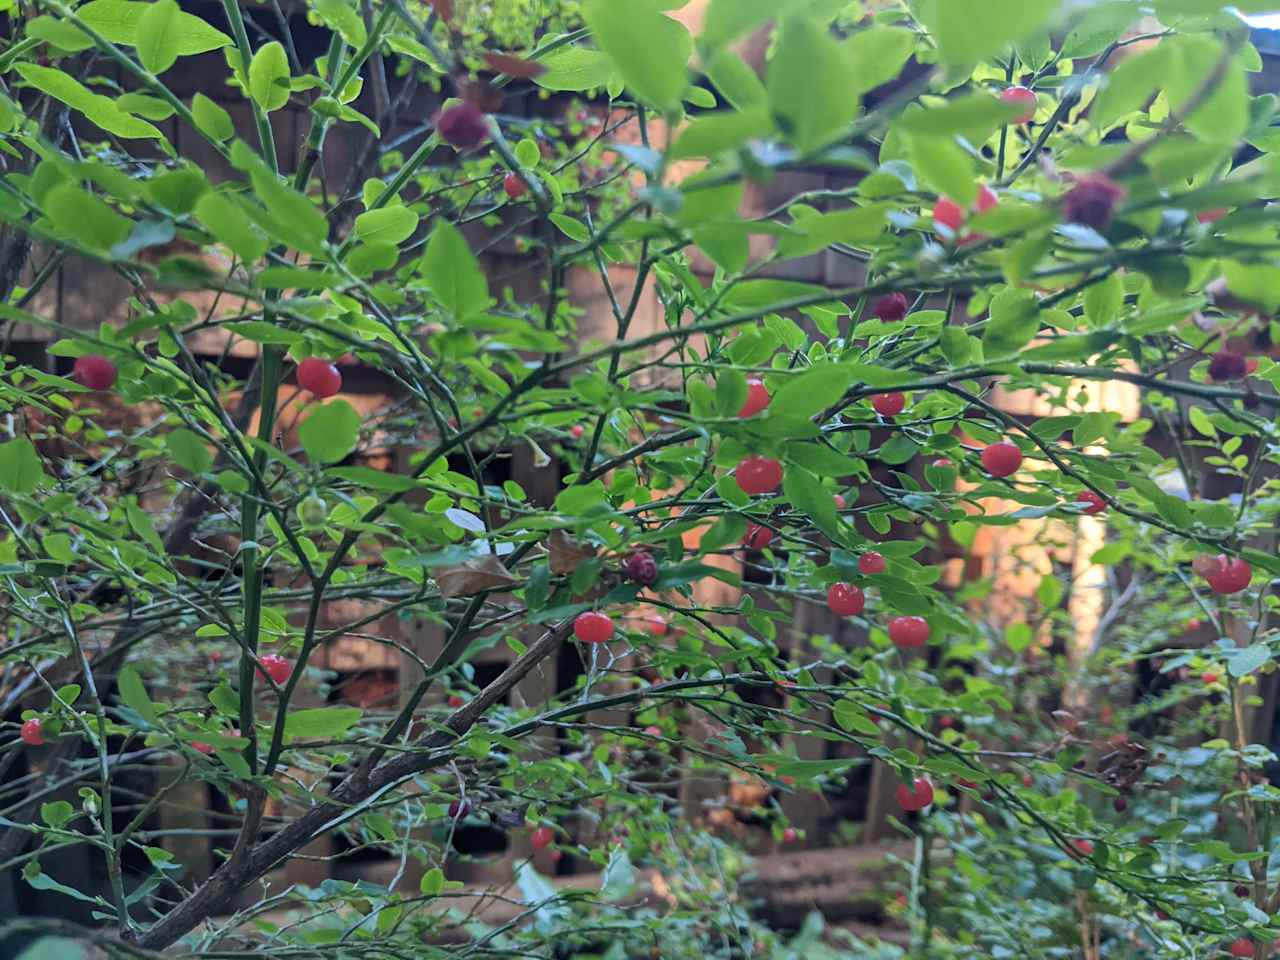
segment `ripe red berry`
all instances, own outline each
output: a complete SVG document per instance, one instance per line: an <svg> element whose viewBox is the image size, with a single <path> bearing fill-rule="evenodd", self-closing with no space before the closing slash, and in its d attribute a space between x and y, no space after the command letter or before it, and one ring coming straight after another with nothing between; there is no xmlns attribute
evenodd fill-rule
<svg viewBox="0 0 1280 960"><path fill-rule="evenodd" d="M20 737L24 743L30 746L39 746L44 745L45 741L43 737L42 722L40 719L33 718L22 723L20 730Z"/></svg>
<svg viewBox="0 0 1280 960"><path fill-rule="evenodd" d="M953 717L949 715L944 715L939 718L939 726L945 729L948 729L954 727L955 721Z"/></svg>
<svg viewBox="0 0 1280 960"><path fill-rule="evenodd" d="M1226 208L1214 208L1214 209L1203 211L1197 214L1197 220L1202 224L1207 224L1216 222L1227 216L1230 211Z"/></svg>
<svg viewBox="0 0 1280 960"><path fill-rule="evenodd" d="M459 694L449 694L446 702L448 707L454 709L462 707L465 703L465 698Z"/></svg>
<svg viewBox="0 0 1280 960"><path fill-rule="evenodd" d="M1187 622L1186 627L1187 631L1197 631L1203 626L1203 622L1200 619L1194 618Z"/></svg>
<svg viewBox="0 0 1280 960"><path fill-rule="evenodd" d="M299 362L297 370L297 382L301 388L310 392L318 399L325 399L338 393L342 386L342 377L336 365L326 360L316 357L309 357Z"/></svg>
<svg viewBox="0 0 1280 960"><path fill-rule="evenodd" d="M838 581L829 588L827 596L827 602L830 610L840 616L854 616L860 614L865 606L865 594L858 586Z"/></svg>
<svg viewBox="0 0 1280 960"><path fill-rule="evenodd" d="M1027 123L1033 119L1038 105L1038 98L1033 91L1023 86L1018 85L1007 88L1000 95L1000 101L1022 109L1012 118L1015 123Z"/></svg>
<svg viewBox="0 0 1280 960"><path fill-rule="evenodd" d="M768 407L772 397L761 379L752 378L747 380L748 396L742 407L737 414L738 418L749 418L759 413Z"/></svg>
<svg viewBox="0 0 1280 960"><path fill-rule="evenodd" d="M1107 505L1106 501L1098 494L1091 490L1086 490L1078 493L1075 499L1076 504L1087 504L1081 512L1087 515L1095 515L1104 511Z"/></svg>
<svg viewBox="0 0 1280 960"><path fill-rule="evenodd" d="M841 510L845 508L847 504L846 499L842 494L837 493L833 497L834 504L837 510Z"/></svg>
<svg viewBox="0 0 1280 960"><path fill-rule="evenodd" d="M73 369L73 378L81 385L91 390L100 391L108 390L115 384L117 377L117 371L115 365L108 359L100 355L85 355L76 359Z"/></svg>
<svg viewBox="0 0 1280 960"><path fill-rule="evenodd" d="M888 393L872 396L872 405L877 413L886 418L893 417L902 412L905 407L906 401L905 395L901 393Z"/></svg>
<svg viewBox="0 0 1280 960"><path fill-rule="evenodd" d="M1201 680L1206 684L1215 684L1219 679L1219 675L1216 673L1211 671L1207 671L1201 674Z"/></svg>
<svg viewBox="0 0 1280 960"><path fill-rule="evenodd" d="M898 322L904 319L909 309L909 303L905 295L898 291L880 298L874 305L873 314L876 318L884 322Z"/></svg>
<svg viewBox="0 0 1280 960"><path fill-rule="evenodd" d="M932 784L927 778L919 777L914 779L910 787L904 783L900 783L896 789L896 798L899 805L904 811L911 812L919 811L931 805L934 799L934 789Z"/></svg>
<svg viewBox="0 0 1280 960"><path fill-rule="evenodd" d="M487 117L480 108L470 102L461 102L439 112L435 118L436 130L445 141L459 151L472 149L478 146L488 138L490 133Z"/></svg>
<svg viewBox="0 0 1280 960"><path fill-rule="evenodd" d="M535 829L529 838L534 849L540 850L546 848L554 841L555 835L553 830L550 827L542 826Z"/></svg>
<svg viewBox="0 0 1280 960"><path fill-rule="evenodd" d="M663 636L667 634L669 630L669 625L667 621L660 617L649 618L647 622L648 632L653 636Z"/></svg>
<svg viewBox="0 0 1280 960"><path fill-rule="evenodd" d="M996 477L1006 477L1016 472L1020 466L1023 458L1021 451L1014 443L1006 440L989 445L981 452L981 462L989 474Z"/></svg>
<svg viewBox="0 0 1280 960"><path fill-rule="evenodd" d="M763 549L771 542L775 535L772 529L761 524L751 523L741 541L746 548L757 550Z"/></svg>
<svg viewBox="0 0 1280 960"><path fill-rule="evenodd" d="M923 617L915 616L898 616L889 621L888 632L890 641L896 646L902 649L915 649L924 647L929 639L930 629L928 622Z"/></svg>
<svg viewBox="0 0 1280 960"><path fill-rule="evenodd" d="M526 194L528 189L526 182L517 174L513 172L506 175L503 181L503 189L510 200L518 200Z"/></svg>
<svg viewBox="0 0 1280 960"><path fill-rule="evenodd" d="M571 436L575 439L581 439L585 432L585 428L580 424L573 424L570 428Z"/></svg>
<svg viewBox="0 0 1280 960"><path fill-rule="evenodd" d="M641 550L633 553L623 562L623 573L627 578L643 586L651 586L658 581L660 571L657 562L650 552Z"/></svg>
<svg viewBox="0 0 1280 960"><path fill-rule="evenodd" d="M660 737L662 734L662 729L655 725L651 725L644 728L643 732L650 737Z"/></svg>
<svg viewBox="0 0 1280 960"><path fill-rule="evenodd" d="M1214 354L1209 363L1208 371L1210 378L1217 382L1227 382L1244 378L1249 371L1247 361L1243 354L1229 349L1223 349Z"/></svg>
<svg viewBox="0 0 1280 960"><path fill-rule="evenodd" d="M979 213L984 213L996 207L999 202L999 196L992 188L984 184L979 187L974 205L974 209Z"/></svg>
<svg viewBox="0 0 1280 960"><path fill-rule="evenodd" d="M776 490L782 482L783 472L781 463L776 459L754 455L741 460L736 469L736 480L741 490L750 495L770 493Z"/></svg>
<svg viewBox="0 0 1280 960"><path fill-rule="evenodd" d="M1080 838L1071 841L1071 845L1078 854L1083 857L1091 856L1094 851L1094 845L1091 840Z"/></svg>
<svg viewBox="0 0 1280 960"><path fill-rule="evenodd" d="M879 552L873 551L868 551L859 557L858 566L859 572L865 575L873 575L881 573L886 569L886 563L884 557Z"/></svg>
<svg viewBox="0 0 1280 960"><path fill-rule="evenodd" d="M938 199L933 209L933 218L936 224L946 227L953 233L958 232L965 222L966 214L963 208L950 198L943 196Z"/></svg>
<svg viewBox="0 0 1280 960"><path fill-rule="evenodd" d="M1215 593L1222 594L1232 594L1240 592L1250 585L1252 577L1252 569L1248 562L1239 558L1230 558L1225 560L1221 571L1207 578L1208 584Z"/></svg>
<svg viewBox="0 0 1280 960"><path fill-rule="evenodd" d="M209 744L199 741L192 741L190 745L196 751L204 755L210 755L214 752L214 748Z"/></svg>
<svg viewBox="0 0 1280 960"><path fill-rule="evenodd" d="M260 658L261 668L265 669L267 675L278 685L282 685L289 679L294 665L287 659L279 655L269 654ZM262 675L264 669L259 669L258 674Z"/></svg>
<svg viewBox="0 0 1280 960"><path fill-rule="evenodd" d="M1229 947L1228 951L1232 957L1241 958L1251 958L1255 956L1255 950L1253 942L1245 937L1241 937L1232 942Z"/></svg>
<svg viewBox="0 0 1280 960"><path fill-rule="evenodd" d="M785 843L792 843L796 841L798 836L797 831L791 827L787 827L782 832L782 841Z"/></svg>
<svg viewBox="0 0 1280 960"><path fill-rule="evenodd" d="M1080 177L1063 199L1063 214L1066 221L1100 230L1105 229L1111 222L1115 207L1126 195L1126 191L1103 173Z"/></svg>
<svg viewBox="0 0 1280 960"><path fill-rule="evenodd" d="M585 643L602 643L608 641L613 633L613 622L607 615L594 611L587 611L578 615L574 622L573 628L576 638Z"/></svg>

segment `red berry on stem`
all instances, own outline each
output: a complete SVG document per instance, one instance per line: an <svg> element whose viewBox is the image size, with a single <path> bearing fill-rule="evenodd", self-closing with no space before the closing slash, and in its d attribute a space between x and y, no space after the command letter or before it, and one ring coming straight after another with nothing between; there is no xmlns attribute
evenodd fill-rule
<svg viewBox="0 0 1280 960"><path fill-rule="evenodd" d="M647 551L638 551L628 556L623 565L623 573L629 579L644 586L652 586L659 578L659 567L653 555Z"/></svg>
<svg viewBox="0 0 1280 960"><path fill-rule="evenodd" d="M769 406L771 397L763 381L758 378L752 378L747 380L748 396L737 416L743 419L751 417L761 412Z"/></svg>
<svg viewBox="0 0 1280 960"><path fill-rule="evenodd" d="M660 737L662 734L662 729L655 725L645 727L643 732L650 737Z"/></svg>
<svg viewBox="0 0 1280 960"><path fill-rule="evenodd" d="M458 694L450 694L447 699L447 705L449 708L456 709L462 707L465 703L465 698Z"/></svg>
<svg viewBox="0 0 1280 960"><path fill-rule="evenodd" d="M910 787L904 783L900 783L896 790L896 798L899 805L904 811L911 812L920 811L932 804L934 797L934 789L932 784L927 778L919 777L914 779Z"/></svg>
<svg viewBox="0 0 1280 960"><path fill-rule="evenodd" d="M338 393L342 386L342 377L336 365L326 360L316 357L309 357L299 362L297 370L297 380L299 387L310 392L318 399L325 399Z"/></svg>
<svg viewBox="0 0 1280 960"><path fill-rule="evenodd" d="M1229 947L1228 951L1232 957L1241 958L1251 958L1255 956L1255 950L1253 942L1245 937L1241 937L1232 942Z"/></svg>
<svg viewBox="0 0 1280 960"><path fill-rule="evenodd" d="M667 621L660 617L654 617L647 621L648 632L653 636L663 636L668 633L669 627Z"/></svg>
<svg viewBox="0 0 1280 960"><path fill-rule="evenodd" d="M503 184L503 189L507 196L512 200L518 200L526 194L528 189L526 182L517 174L513 172L508 174L504 177Z"/></svg>
<svg viewBox="0 0 1280 960"><path fill-rule="evenodd" d="M1230 211L1226 208L1216 208L1204 211L1197 214L1197 220L1202 224L1207 224L1216 222L1227 216Z"/></svg>
<svg viewBox="0 0 1280 960"><path fill-rule="evenodd" d="M530 838L531 844L534 849L540 850L549 846L554 841L555 833L550 827L542 826L535 829L532 833Z"/></svg>
<svg viewBox="0 0 1280 960"><path fill-rule="evenodd" d="M117 377L117 371L115 365L108 358L98 355L85 355L76 359L73 369L73 378L81 385L91 390L100 391L108 390L115 384Z"/></svg>
<svg viewBox="0 0 1280 960"><path fill-rule="evenodd" d="M896 646L902 649L916 649L924 647L928 641L930 633L930 628L927 620L919 616L898 616L889 621L888 632L890 641Z"/></svg>
<svg viewBox="0 0 1280 960"><path fill-rule="evenodd" d="M1209 671L1202 673L1201 680L1206 684L1215 684L1219 679L1219 675L1214 672Z"/></svg>
<svg viewBox="0 0 1280 960"><path fill-rule="evenodd" d="M884 572L886 568L886 563L884 558L879 552L873 551L869 551L859 556L858 566L859 572L865 575L872 575Z"/></svg>
<svg viewBox="0 0 1280 960"><path fill-rule="evenodd" d="M905 295L899 292L895 292L879 299L874 306L873 313L876 318L885 322L898 322L905 318L909 309L909 303Z"/></svg>
<svg viewBox="0 0 1280 960"><path fill-rule="evenodd" d="M1206 578L1209 585L1214 592L1220 594L1232 594L1240 592L1249 586L1252 578L1252 569L1248 562L1239 558L1224 558L1225 561L1220 572Z"/></svg>
<svg viewBox="0 0 1280 960"><path fill-rule="evenodd" d="M751 522L741 542L750 549L760 550L765 548L774 538L774 531L769 527Z"/></svg>
<svg viewBox="0 0 1280 960"><path fill-rule="evenodd" d="M258 671L259 675L263 675L263 669L275 684L282 685L288 680L292 672L293 664L287 659L279 655L269 654L260 658L261 667Z"/></svg>
<svg viewBox="0 0 1280 960"><path fill-rule="evenodd" d="M461 102L438 112L435 118L436 130L445 141L459 151L476 148L489 137L490 132L487 117L481 109L470 102Z"/></svg>
<svg viewBox="0 0 1280 960"><path fill-rule="evenodd" d="M763 456L753 455L742 460L737 466L735 476L740 489L750 495L770 493L776 490L782 483L783 471L781 463L777 460Z"/></svg>
<svg viewBox="0 0 1280 960"><path fill-rule="evenodd" d="M571 434L574 439L579 439L585 434L585 428L580 424L573 424L570 429Z"/></svg>
<svg viewBox="0 0 1280 960"><path fill-rule="evenodd" d="M860 614L865 606L865 596L863 591L855 585L841 582L837 582L828 589L827 602L830 610L840 616L854 616Z"/></svg>
<svg viewBox="0 0 1280 960"><path fill-rule="evenodd" d="M950 198L943 196L938 199L933 209L933 218L936 224L946 227L954 233L959 231L966 219L966 214L963 208Z"/></svg>
<svg viewBox="0 0 1280 960"><path fill-rule="evenodd" d="M833 497L834 504L838 511L845 508L847 504L845 497L841 494L837 493Z"/></svg>
<svg viewBox="0 0 1280 960"><path fill-rule="evenodd" d="M1104 511L1107 505L1106 501L1098 494L1091 490L1086 490L1078 493L1075 499L1076 504L1086 504L1081 512L1087 515L1095 515Z"/></svg>
<svg viewBox="0 0 1280 960"><path fill-rule="evenodd" d="M204 755L210 755L214 752L214 748L209 744L199 741L192 741L190 745L196 751Z"/></svg>
<svg viewBox="0 0 1280 960"><path fill-rule="evenodd" d="M1014 443L1004 440L987 446L981 453L981 461L987 472L996 477L1006 477L1016 472L1020 466L1023 458L1021 451Z"/></svg>
<svg viewBox="0 0 1280 960"><path fill-rule="evenodd" d="M999 196L992 188L984 184L979 187L974 206L975 210L979 213L984 213L989 211L997 206L999 202Z"/></svg>
<svg viewBox="0 0 1280 960"><path fill-rule="evenodd" d="M1091 840L1082 838L1071 841L1071 845L1078 854L1083 857L1091 856L1094 851L1094 845Z"/></svg>
<svg viewBox="0 0 1280 960"><path fill-rule="evenodd" d="M1012 107L1022 108L1012 119L1016 123L1027 123L1033 119L1038 105L1038 98L1033 91L1023 86L1017 85L1005 89L1000 95L1000 100Z"/></svg>
<svg viewBox="0 0 1280 960"><path fill-rule="evenodd" d="M602 643L608 641L613 633L613 622L607 615L594 611L587 611L578 615L574 622L573 628L576 638L585 643Z"/></svg>
<svg viewBox="0 0 1280 960"><path fill-rule="evenodd" d="M1113 807L1116 812L1121 813L1125 812L1128 806L1128 802L1126 798L1120 795L1113 800Z"/></svg>
<svg viewBox="0 0 1280 960"><path fill-rule="evenodd" d="M953 461L948 458L942 457L944 458L938 458L931 462L931 466L941 469L953 467L954 465Z"/></svg>
<svg viewBox="0 0 1280 960"><path fill-rule="evenodd" d="M20 730L20 737L24 743L30 746L39 746L44 745L45 741L43 737L42 722L39 718L33 718L22 723Z"/></svg>
<svg viewBox="0 0 1280 960"><path fill-rule="evenodd" d="M888 393L873 396L872 405L876 412L883 417L893 417L902 412L905 407L906 401L905 395L901 393Z"/></svg>
<svg viewBox="0 0 1280 960"><path fill-rule="evenodd" d="M790 843L795 842L798 836L797 831L791 827L783 829L782 836L782 841L785 843Z"/></svg>

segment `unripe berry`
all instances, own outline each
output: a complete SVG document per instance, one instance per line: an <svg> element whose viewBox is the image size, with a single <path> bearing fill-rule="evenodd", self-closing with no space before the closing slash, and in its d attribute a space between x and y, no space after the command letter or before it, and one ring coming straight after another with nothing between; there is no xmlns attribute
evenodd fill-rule
<svg viewBox="0 0 1280 960"><path fill-rule="evenodd" d="M297 506L296 511L301 527L308 532L323 529L328 516L328 508L326 502L318 496L312 495L301 501Z"/></svg>

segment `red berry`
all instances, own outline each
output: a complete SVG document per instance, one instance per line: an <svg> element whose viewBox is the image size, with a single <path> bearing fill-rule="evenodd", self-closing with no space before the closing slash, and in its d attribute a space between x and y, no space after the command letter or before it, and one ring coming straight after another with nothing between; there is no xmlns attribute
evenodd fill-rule
<svg viewBox="0 0 1280 960"><path fill-rule="evenodd" d="M888 632L889 638L894 645L903 649L914 649L924 647L929 639L930 629L928 622L923 617L915 616L898 616L889 621Z"/></svg>
<svg viewBox="0 0 1280 960"><path fill-rule="evenodd" d="M878 395L872 396L872 405L877 413L886 418L893 417L902 412L905 407L906 401L905 395L901 393L887 393Z"/></svg>
<svg viewBox="0 0 1280 960"><path fill-rule="evenodd" d="M585 643L602 643L608 641L613 633L613 622L607 615L594 611L587 611L578 615L573 624L574 633L577 639Z"/></svg>
<svg viewBox="0 0 1280 960"><path fill-rule="evenodd" d="M662 729L655 725L645 727L643 732L650 737L658 737L662 735Z"/></svg>
<svg viewBox="0 0 1280 960"><path fill-rule="evenodd" d="M1089 839L1076 839L1071 841L1071 845L1078 854L1083 857L1091 856L1094 850L1094 844Z"/></svg>
<svg viewBox="0 0 1280 960"><path fill-rule="evenodd" d="M1225 570L1227 559L1224 555L1199 554L1193 560L1191 565L1194 572L1205 579L1209 579L1219 574Z"/></svg>
<svg viewBox="0 0 1280 960"><path fill-rule="evenodd" d="M771 542L775 535L772 529L761 524L751 523L741 541L747 548L757 550L763 549Z"/></svg>
<svg viewBox="0 0 1280 960"><path fill-rule="evenodd" d="M1187 631L1197 631L1203 626L1203 622L1199 619L1193 618L1187 622L1186 627Z"/></svg>
<svg viewBox="0 0 1280 960"><path fill-rule="evenodd" d="M282 656L270 654L260 657L261 667L265 669L267 675L278 685L283 685L289 678L292 672L293 666L291 662ZM263 670L259 668L258 673L262 676Z"/></svg>
<svg viewBox="0 0 1280 960"><path fill-rule="evenodd" d="M663 636L668 633L669 627L667 621L660 617L649 618L647 622L648 632L653 636Z"/></svg>
<svg viewBox="0 0 1280 960"><path fill-rule="evenodd" d="M738 418L749 418L766 409L770 405L771 397L762 380L755 377L747 380L748 396L742 407L737 414Z"/></svg>
<svg viewBox="0 0 1280 960"><path fill-rule="evenodd" d="M885 322L898 322L904 319L909 309L909 303L905 295L899 292L895 292L878 299L873 308L873 315L878 319Z"/></svg>
<svg viewBox="0 0 1280 960"><path fill-rule="evenodd" d="M1101 231L1110 224L1115 207L1126 195L1126 191L1103 173L1080 177L1063 199L1063 215L1067 222L1083 225Z"/></svg>
<svg viewBox="0 0 1280 960"><path fill-rule="evenodd" d="M934 797L934 791L932 783L926 778L917 777L909 788L906 783L900 783L896 789L896 798L899 805L904 811L911 812L919 811L932 804Z"/></svg>
<svg viewBox="0 0 1280 960"><path fill-rule="evenodd" d="M449 708L456 709L462 707L465 703L465 698L459 694L450 694L447 699L447 705Z"/></svg>
<svg viewBox="0 0 1280 960"><path fill-rule="evenodd" d="M975 203L975 210L979 213L984 213L989 211L997 206L999 202L999 196L992 188L984 184L979 187Z"/></svg>
<svg viewBox="0 0 1280 960"><path fill-rule="evenodd" d="M1219 679L1219 675L1214 672L1209 671L1202 673L1201 680L1206 684L1215 684Z"/></svg>
<svg viewBox="0 0 1280 960"><path fill-rule="evenodd" d="M846 506L846 498L841 494L837 493L833 497L834 504L837 510L843 510Z"/></svg>
<svg viewBox="0 0 1280 960"><path fill-rule="evenodd" d="M623 574L629 579L643 586L651 586L658 581L660 571L657 562L651 553L647 551L638 551L628 556L623 565Z"/></svg>
<svg viewBox="0 0 1280 960"><path fill-rule="evenodd" d="M45 741L43 737L42 722L40 719L31 719L22 723L20 730L20 737L24 743L30 746L39 746L44 745Z"/></svg>
<svg viewBox="0 0 1280 960"><path fill-rule="evenodd" d="M528 189L526 182L517 174L513 172L506 175L503 181L503 189L507 196L512 200L518 200L526 194Z"/></svg>
<svg viewBox="0 0 1280 960"><path fill-rule="evenodd" d="M108 358L98 355L85 355L76 359L73 369L73 378L81 385L91 390L100 391L108 390L115 384L117 377L117 371L115 365Z"/></svg>
<svg viewBox="0 0 1280 960"><path fill-rule="evenodd" d="M532 847L538 850L546 848L554 841L555 835L553 830L550 827L542 826L535 829L532 833L530 839Z"/></svg>
<svg viewBox="0 0 1280 960"><path fill-rule="evenodd" d="M781 463L776 459L754 455L741 460L736 469L736 480L741 490L750 495L770 493L776 490L782 482L783 472Z"/></svg>
<svg viewBox="0 0 1280 960"><path fill-rule="evenodd" d="M946 227L953 233L958 232L965 222L966 216L964 209L948 197L943 196L939 198L933 209L933 218L936 224Z"/></svg>
<svg viewBox="0 0 1280 960"><path fill-rule="evenodd" d="M865 575L872 575L882 573L886 568L886 563L884 558L879 552L873 551L869 551L859 556L858 566L859 572Z"/></svg>
<svg viewBox="0 0 1280 960"><path fill-rule="evenodd" d="M944 458L939 458L932 461L931 466L941 469L953 467L954 465L953 461L948 458L942 457Z"/></svg>
<svg viewBox="0 0 1280 960"><path fill-rule="evenodd" d="M1006 440L989 445L981 452L981 461L987 472L996 477L1006 477L1016 472L1020 466L1023 458L1021 451L1015 444Z"/></svg>
<svg viewBox="0 0 1280 960"><path fill-rule="evenodd" d="M945 729L954 727L955 722L954 718L949 715L944 715L939 718L939 726Z"/></svg>
<svg viewBox="0 0 1280 960"><path fill-rule="evenodd" d="M570 433L574 439L579 439L585 434L585 428L580 424L573 424L570 428Z"/></svg>
<svg viewBox="0 0 1280 960"><path fill-rule="evenodd" d="M1012 118L1015 123L1027 123L1033 119L1038 105L1038 98L1032 90L1022 86L1011 86L1000 93L1000 101L1022 109Z"/></svg>
<svg viewBox="0 0 1280 960"><path fill-rule="evenodd" d="M299 362L297 370L297 380L299 387L310 392L318 399L325 399L338 393L342 386L342 376L335 364L317 357L309 357Z"/></svg>
<svg viewBox="0 0 1280 960"><path fill-rule="evenodd" d="M957 781L957 785L970 789L977 789L979 785L975 782L958 776Z"/></svg>
<svg viewBox="0 0 1280 960"><path fill-rule="evenodd" d="M1021 781L1024 787L1031 787L1034 781L1030 774L1024 774Z"/></svg>
<svg viewBox="0 0 1280 960"><path fill-rule="evenodd" d="M191 747L198 752L204 755L210 755L214 752L214 748L210 745L206 743L198 741L191 741Z"/></svg>
<svg viewBox="0 0 1280 960"><path fill-rule="evenodd" d="M858 586L841 582L837 582L830 587L827 596L827 603L830 610L840 616L854 616L860 614L865 606L865 594Z"/></svg>
<svg viewBox="0 0 1280 960"><path fill-rule="evenodd" d="M1232 942L1229 947L1229 952L1232 957L1241 958L1251 958L1255 956L1255 950L1253 942L1245 937L1241 937Z"/></svg>
<svg viewBox="0 0 1280 960"><path fill-rule="evenodd" d="M1224 559L1225 562L1220 572L1207 578L1209 585L1214 592L1220 594L1232 594L1240 592L1249 586L1253 574L1249 563L1239 558Z"/></svg>
<svg viewBox="0 0 1280 960"><path fill-rule="evenodd" d="M794 828L788 827L783 830L782 835L782 841L785 843L791 843L796 841L798 836L797 832Z"/></svg>
<svg viewBox="0 0 1280 960"><path fill-rule="evenodd" d="M1213 223L1226 217L1230 211L1226 208L1214 208L1214 209L1203 211L1197 214L1197 219L1199 223L1206 224Z"/></svg>
<svg viewBox="0 0 1280 960"><path fill-rule="evenodd" d="M436 130L445 141L459 151L472 149L478 146L488 138L490 133L487 117L481 109L470 102L462 102L449 107L436 114L435 121Z"/></svg>
<svg viewBox="0 0 1280 960"><path fill-rule="evenodd" d="M1107 505L1106 501L1098 494L1091 490L1086 490L1078 493L1075 499L1076 504L1087 504L1081 512L1087 515L1095 515L1104 511Z"/></svg>

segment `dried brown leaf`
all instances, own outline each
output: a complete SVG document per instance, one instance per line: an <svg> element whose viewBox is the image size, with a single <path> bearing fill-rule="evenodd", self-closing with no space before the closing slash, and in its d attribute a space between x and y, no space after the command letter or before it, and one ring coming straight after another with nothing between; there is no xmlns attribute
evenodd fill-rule
<svg viewBox="0 0 1280 960"><path fill-rule="evenodd" d="M519 582L495 555L487 555L435 571L433 575L441 595L447 599L472 595L491 589L511 586Z"/></svg>
<svg viewBox="0 0 1280 960"><path fill-rule="evenodd" d="M486 63L491 69L498 73L521 79L532 79L538 77L546 71L546 65L517 56L509 54L486 51L483 56Z"/></svg>
<svg viewBox="0 0 1280 960"><path fill-rule="evenodd" d="M593 547L580 543L561 530L553 530L548 538L549 566L553 574L564 575L573 573L581 563L594 557L595 551Z"/></svg>

